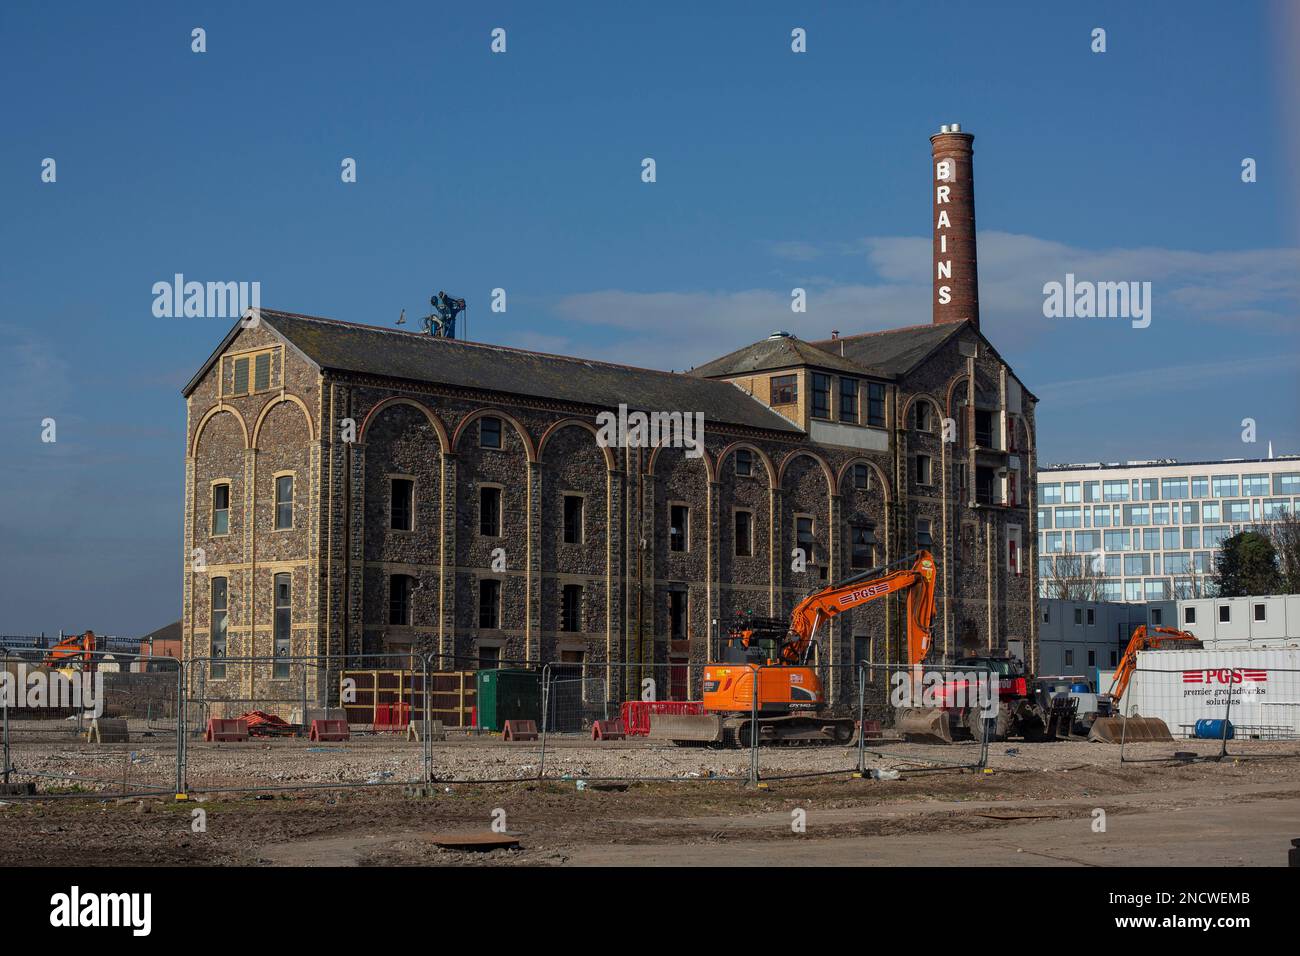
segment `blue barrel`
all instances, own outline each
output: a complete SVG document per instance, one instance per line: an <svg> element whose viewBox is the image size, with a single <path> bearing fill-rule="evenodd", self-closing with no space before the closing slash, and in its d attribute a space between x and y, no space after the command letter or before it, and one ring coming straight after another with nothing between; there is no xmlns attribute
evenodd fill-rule
<svg viewBox="0 0 1300 956"><path fill-rule="evenodd" d="M1225 725L1226 723L1226 739L1234 739L1234 728L1230 721L1222 719L1213 719L1206 718L1197 720L1194 729L1194 736L1199 739L1225 739Z"/></svg>
<svg viewBox="0 0 1300 956"><path fill-rule="evenodd" d="M1070 686L1070 693L1089 693L1090 689L1088 683L1075 683Z"/></svg>

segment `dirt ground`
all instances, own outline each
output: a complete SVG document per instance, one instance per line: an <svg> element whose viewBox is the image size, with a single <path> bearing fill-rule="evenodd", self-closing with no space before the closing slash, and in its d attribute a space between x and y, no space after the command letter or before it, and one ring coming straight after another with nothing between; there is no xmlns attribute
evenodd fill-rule
<svg viewBox="0 0 1300 956"><path fill-rule="evenodd" d="M353 789L329 788L343 781L375 779L390 783L420 776L421 744L374 738L319 745L290 740L190 747L190 800L179 803L170 791L176 765L167 740L144 739L129 745L87 745L65 740L15 741L12 763L21 771L66 775L37 777L44 799L0 801L0 865L670 865L782 863L800 865L1284 865L1291 838L1300 835L1300 759L1287 759L1297 745L1240 742L1253 756L1237 760L1119 764L1118 747L1081 742L991 744L989 772L938 768L882 780L852 777L856 748L762 748L762 786L722 778L749 773L749 752L672 748L637 741L599 744L574 739L549 741L544 764L539 746L475 739L433 744L436 786L420 795L395 785ZM974 748L881 744L888 754L868 754L867 768L917 770L938 757L959 762L975 755ZM470 852L439 849L431 835L490 831L496 819L519 841L518 849ZM1183 741L1132 748L1128 756L1168 757L1175 749L1215 753L1218 745ZM158 796L117 800L124 774L131 789L158 785ZM540 766L546 779L507 783L459 783L485 777L536 776ZM201 791L249 784L285 788L259 794ZM601 777L666 777L606 784Z"/></svg>

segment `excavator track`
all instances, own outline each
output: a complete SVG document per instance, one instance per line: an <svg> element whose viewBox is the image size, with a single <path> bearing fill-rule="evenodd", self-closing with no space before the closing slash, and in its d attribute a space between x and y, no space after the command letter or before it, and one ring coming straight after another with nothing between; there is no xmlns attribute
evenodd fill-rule
<svg viewBox="0 0 1300 956"><path fill-rule="evenodd" d="M668 740L679 746L711 746L720 748L751 747L754 726L759 730L759 745L848 745L855 739L856 723L852 718L821 717L813 715L793 715L753 719L746 717L725 717L716 714L696 715L655 715L651 717L650 739Z"/></svg>

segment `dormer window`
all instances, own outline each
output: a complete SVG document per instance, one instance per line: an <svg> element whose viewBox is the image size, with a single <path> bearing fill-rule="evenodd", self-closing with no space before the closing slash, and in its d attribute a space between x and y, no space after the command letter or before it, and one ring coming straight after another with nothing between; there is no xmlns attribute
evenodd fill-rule
<svg viewBox="0 0 1300 956"><path fill-rule="evenodd" d="M798 379L796 375L775 376L771 381L771 405L795 404L798 399Z"/></svg>

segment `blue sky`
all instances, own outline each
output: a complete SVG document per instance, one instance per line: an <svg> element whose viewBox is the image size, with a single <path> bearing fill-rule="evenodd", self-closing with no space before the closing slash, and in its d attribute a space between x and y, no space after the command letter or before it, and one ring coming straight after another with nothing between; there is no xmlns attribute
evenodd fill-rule
<svg viewBox="0 0 1300 956"><path fill-rule="evenodd" d="M143 633L179 615L184 408L179 389L226 332L224 319L155 319L150 288L178 271L195 280L260 280L263 305L375 324L422 313L438 287L468 299L471 338L665 368L686 368L784 327L808 338L929 321L929 134L955 120L974 133L983 330L1040 399L1040 462L1160 457L1216 458L1299 451L1300 195L1286 152L1300 150L1300 18L1293 3L1172 3L514 4L6 3L0 10L0 76L6 105L0 148L0 355L0 634L93 628L103 633ZM1153 324L1043 318L1041 285L1065 276L1153 282ZM809 290L808 314L790 314L792 287ZM1240 420L1256 418L1260 444L1242 445ZM492 288L507 289L508 313L487 311ZM1240 182L1242 158L1257 159L1259 182ZM808 53L790 52L792 28L807 29ZM44 417L57 419L58 443L39 442ZM209 52L191 53L190 30L205 28ZM507 30L507 53L489 52L492 28ZM358 182L340 182L342 158L357 159ZM1092 28L1107 29L1107 53L1090 52ZM640 182L641 159L656 159L658 182ZM44 157L57 160L57 183L39 181Z"/></svg>

